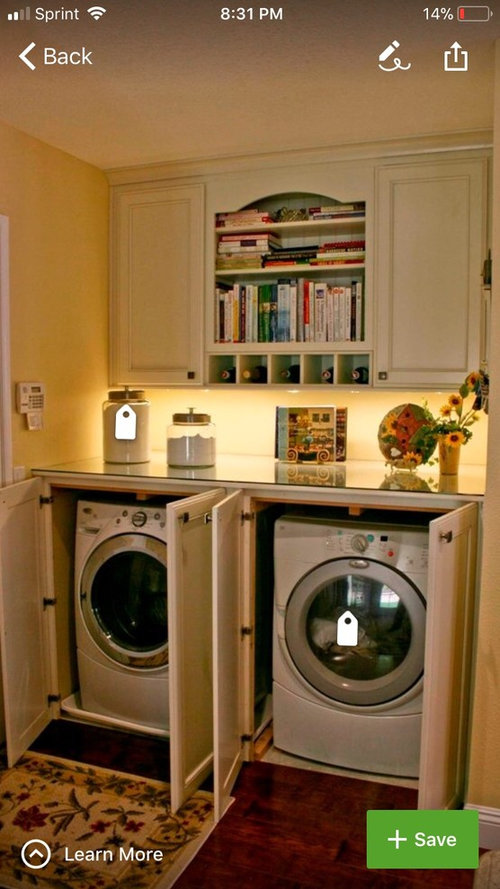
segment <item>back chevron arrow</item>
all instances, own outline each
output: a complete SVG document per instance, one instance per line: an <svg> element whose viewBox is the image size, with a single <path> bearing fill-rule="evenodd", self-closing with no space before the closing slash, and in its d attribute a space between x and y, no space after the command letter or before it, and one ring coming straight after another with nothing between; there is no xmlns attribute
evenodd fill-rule
<svg viewBox="0 0 500 889"><path fill-rule="evenodd" d="M18 56L30 69L35 70L36 66L26 57L33 49L36 45L35 42L31 42Z"/></svg>

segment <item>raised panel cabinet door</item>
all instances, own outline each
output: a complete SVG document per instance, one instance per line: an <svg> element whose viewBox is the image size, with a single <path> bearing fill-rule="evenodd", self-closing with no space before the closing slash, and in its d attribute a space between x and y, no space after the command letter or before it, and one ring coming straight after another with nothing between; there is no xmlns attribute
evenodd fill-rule
<svg viewBox="0 0 500 889"><path fill-rule="evenodd" d="M168 625L169 629L169 684L171 805L174 813L212 771L214 746L213 727L212 558L212 507L225 497L225 489L210 491L167 504Z"/></svg>
<svg viewBox="0 0 500 889"><path fill-rule="evenodd" d="M141 385L148 386L201 384L203 361L203 262L204 189L202 185L125 188L116 188L112 205L112 281L111 285L110 346L111 381L112 385Z"/></svg>
<svg viewBox="0 0 500 889"><path fill-rule="evenodd" d="M477 520L478 507L474 502L432 521L430 525L429 550L429 577L427 607L422 728L418 807L424 809L459 808L464 799L472 659L474 601L476 580Z"/></svg>
<svg viewBox="0 0 500 889"><path fill-rule="evenodd" d="M230 804L232 787L240 769L242 760L242 702L242 622L241 583L242 563L241 522L243 496L241 491L235 491L213 508L213 664L214 686L214 791L215 817L218 821Z"/></svg>
<svg viewBox="0 0 500 889"><path fill-rule="evenodd" d="M50 721L51 716L49 698L50 685L49 650L51 609L44 609L42 539L42 525L40 513L40 500L41 484L39 479L32 479L2 489L0 496L0 646L8 765L12 766Z"/></svg>
<svg viewBox="0 0 500 889"><path fill-rule="evenodd" d="M382 167L377 171L375 249L376 365L374 380L375 386L453 386L462 382L467 373L479 366L481 295L481 273L486 247L486 210L487 158L480 157L461 160L425 161L417 164Z"/></svg>

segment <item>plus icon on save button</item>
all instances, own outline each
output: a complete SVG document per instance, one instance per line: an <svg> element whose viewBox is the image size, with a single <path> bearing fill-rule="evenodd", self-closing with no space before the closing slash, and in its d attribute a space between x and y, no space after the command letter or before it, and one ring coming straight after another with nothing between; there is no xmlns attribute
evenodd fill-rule
<svg viewBox="0 0 500 889"><path fill-rule="evenodd" d="M398 829L396 829L394 837L388 837L388 842L393 842L395 843L395 847L398 851L399 849L399 844L403 842L407 842L407 837L401 837Z"/></svg>

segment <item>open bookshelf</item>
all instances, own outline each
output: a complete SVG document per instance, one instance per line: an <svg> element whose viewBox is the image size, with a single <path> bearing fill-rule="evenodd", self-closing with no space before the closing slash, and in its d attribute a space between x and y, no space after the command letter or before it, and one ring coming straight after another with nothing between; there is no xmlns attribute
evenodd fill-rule
<svg viewBox="0 0 500 889"><path fill-rule="evenodd" d="M208 356L208 380L210 384L239 385L259 384L276 385L370 385L372 361L365 334L365 202L344 203L321 195L290 193L272 196L240 210L217 213L215 219L215 278L213 304L213 337Z"/></svg>

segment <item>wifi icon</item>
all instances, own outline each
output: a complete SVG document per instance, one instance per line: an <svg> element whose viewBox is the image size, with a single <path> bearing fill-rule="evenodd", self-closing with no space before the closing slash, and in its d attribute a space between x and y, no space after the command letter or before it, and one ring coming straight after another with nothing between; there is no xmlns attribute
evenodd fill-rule
<svg viewBox="0 0 500 889"><path fill-rule="evenodd" d="M105 8L101 6L94 6L87 9L88 14L92 16L96 21L100 19L106 12Z"/></svg>

